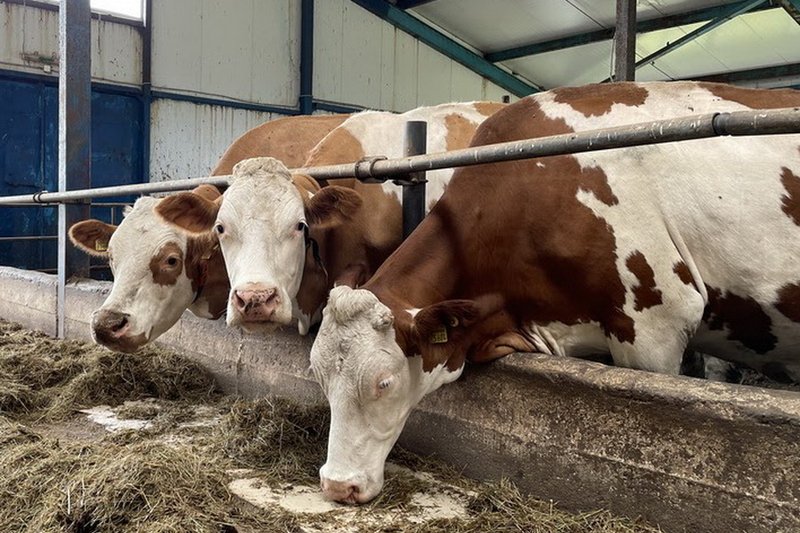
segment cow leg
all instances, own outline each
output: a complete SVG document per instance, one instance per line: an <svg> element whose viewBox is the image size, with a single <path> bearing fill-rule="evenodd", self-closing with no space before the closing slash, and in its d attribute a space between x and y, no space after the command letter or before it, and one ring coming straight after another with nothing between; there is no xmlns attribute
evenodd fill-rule
<svg viewBox="0 0 800 533"><path fill-rule="evenodd" d="M701 321L704 307L703 297L693 288L685 285L681 287L665 287L662 293L662 303L638 312L626 305L627 314L632 317L635 326L633 342L621 341L613 334L608 337L609 348L616 365L675 375L680 374L684 352L691 337L695 332Z"/></svg>
<svg viewBox="0 0 800 533"><path fill-rule="evenodd" d="M533 352L537 351L534 345L528 341L525 337L518 333L514 332L507 332L478 346L470 355L471 362L480 363L489 362L494 360L516 352Z"/></svg>

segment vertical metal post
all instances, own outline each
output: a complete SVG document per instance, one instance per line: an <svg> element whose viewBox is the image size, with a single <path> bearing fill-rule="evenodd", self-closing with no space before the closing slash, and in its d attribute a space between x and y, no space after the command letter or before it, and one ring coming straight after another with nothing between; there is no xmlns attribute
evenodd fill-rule
<svg viewBox="0 0 800 533"><path fill-rule="evenodd" d="M314 43L313 39L314 35L314 0L302 0L301 6L300 65L300 85L299 108L300 114L309 115L313 113L313 57Z"/></svg>
<svg viewBox="0 0 800 533"><path fill-rule="evenodd" d="M59 143L58 176L59 191L91 187L91 13L89 0L62 0L59 15L59 47L60 55L59 78ZM65 288L67 280L75 276L89 277L89 257L69 244L67 234L68 228L77 221L88 218L90 211L88 203L76 204L60 204L58 210L58 277L57 300L57 335L63 339L65 332Z"/></svg>
<svg viewBox="0 0 800 533"><path fill-rule="evenodd" d="M144 25L141 32L142 38L142 116L141 126L142 130L141 136L142 148L142 183L150 182L150 174L149 170L150 160L151 118L152 96L152 31L153 27L152 10L152 0L144 0L143 9Z"/></svg>
<svg viewBox="0 0 800 533"><path fill-rule="evenodd" d="M424 218L426 200L425 171L413 173L407 176L407 181L402 182L403 188L402 206L403 210L403 239L405 240ZM427 123L423 121L409 121L406 125L405 140L406 138L404 155L409 156L426 154Z"/></svg>
<svg viewBox="0 0 800 533"><path fill-rule="evenodd" d="M614 44L615 64L613 81L635 81L635 58L636 36L636 0L617 0L616 7L616 28L614 36Z"/></svg>

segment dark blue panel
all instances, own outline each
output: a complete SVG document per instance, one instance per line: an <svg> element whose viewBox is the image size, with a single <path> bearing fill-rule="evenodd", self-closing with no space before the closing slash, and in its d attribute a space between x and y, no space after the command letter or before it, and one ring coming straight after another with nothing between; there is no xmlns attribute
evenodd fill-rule
<svg viewBox="0 0 800 533"><path fill-rule="evenodd" d="M32 81L22 81L0 78L0 191L0 195L24 194L44 190L57 190L58 162L58 92L55 84ZM142 167L142 103L137 95L115 94L94 90L92 97L92 186L105 186L140 182L144 173ZM0 236L26 236L57 235L57 209L53 207L35 208L18 208L0 207ZM56 265L57 252L55 240L42 241L0 241L0 264L32 269L53 269ZM92 216L110 222L109 208L93 208ZM106 199L101 201L132 201L131 197ZM114 215L118 223L120 210Z"/></svg>

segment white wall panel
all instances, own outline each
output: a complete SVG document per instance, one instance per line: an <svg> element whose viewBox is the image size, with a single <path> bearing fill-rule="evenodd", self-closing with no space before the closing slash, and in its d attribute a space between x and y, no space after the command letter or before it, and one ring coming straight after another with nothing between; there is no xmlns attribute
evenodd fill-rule
<svg viewBox="0 0 800 533"><path fill-rule="evenodd" d="M377 17L347 0L326 0L315 3L315 40L314 93L317 98L368 107L402 111L420 106L458 100L499 99L508 92L490 83L484 83L483 78Z"/></svg>
<svg viewBox="0 0 800 533"><path fill-rule="evenodd" d="M171 0L153 2L153 45L152 74L154 88L261 103L291 106L297 105L299 94L299 47L300 3L296 0Z"/></svg>
<svg viewBox="0 0 800 533"><path fill-rule="evenodd" d="M26 61L22 55L36 55L49 57L58 54L58 12L15 4L1 3L0 11L0 67L10 69L42 74L43 70L41 63ZM142 45L141 36L136 28L129 25L93 19L91 23L92 39L92 76L95 81L136 85L141 85L141 67Z"/></svg>
<svg viewBox="0 0 800 533"><path fill-rule="evenodd" d="M264 122L282 116L270 113L232 109L228 107L203 105L162 99L158 99L153 102L151 113L150 172L151 181L186 178L207 175L230 144L244 132Z"/></svg>

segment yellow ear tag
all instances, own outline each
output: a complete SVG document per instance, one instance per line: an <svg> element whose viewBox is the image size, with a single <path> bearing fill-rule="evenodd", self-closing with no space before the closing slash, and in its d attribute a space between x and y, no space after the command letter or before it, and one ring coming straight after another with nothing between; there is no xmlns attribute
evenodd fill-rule
<svg viewBox="0 0 800 533"><path fill-rule="evenodd" d="M98 240L95 241L95 250L98 251L107 251L108 249L107 242L102 241L98 239Z"/></svg>
<svg viewBox="0 0 800 533"><path fill-rule="evenodd" d="M435 344L447 343L448 341L447 331L446 328L442 328L430 334L429 341L430 343Z"/></svg>

